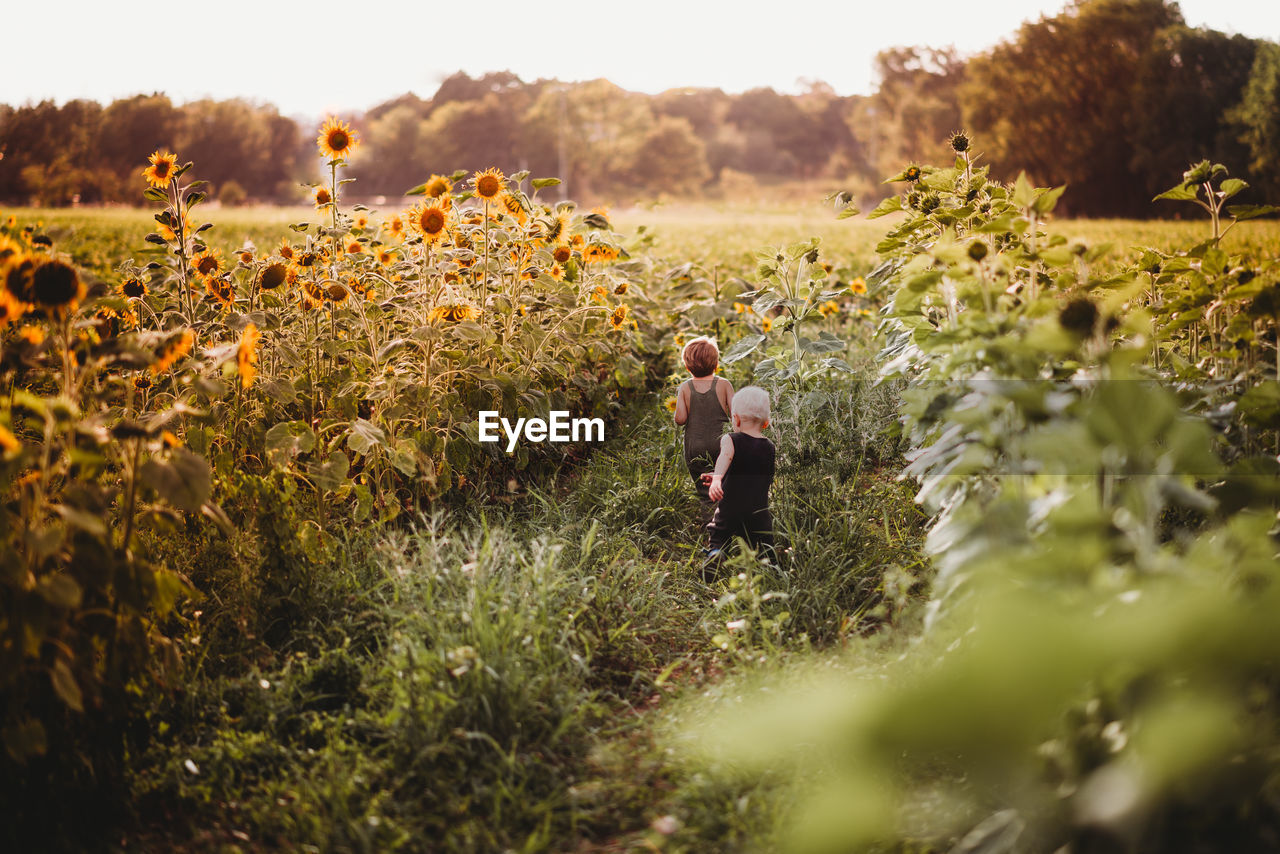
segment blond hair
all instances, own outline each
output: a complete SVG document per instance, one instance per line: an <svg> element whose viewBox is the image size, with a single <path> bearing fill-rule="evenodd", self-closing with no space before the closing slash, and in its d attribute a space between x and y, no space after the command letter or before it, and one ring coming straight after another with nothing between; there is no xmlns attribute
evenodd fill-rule
<svg viewBox="0 0 1280 854"><path fill-rule="evenodd" d="M759 386L748 386L736 392L733 398L731 406L731 414L743 419L749 419L762 425L770 421L770 398L768 392Z"/></svg>

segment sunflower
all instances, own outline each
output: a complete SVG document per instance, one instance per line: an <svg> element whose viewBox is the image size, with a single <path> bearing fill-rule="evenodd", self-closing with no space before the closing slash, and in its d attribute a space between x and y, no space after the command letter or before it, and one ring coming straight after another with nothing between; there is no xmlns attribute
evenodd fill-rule
<svg viewBox="0 0 1280 854"><path fill-rule="evenodd" d="M39 265L33 270L32 281L32 291L35 303L43 308L60 312L73 310L85 296L86 288L74 267L60 260L50 259Z"/></svg>
<svg viewBox="0 0 1280 854"><path fill-rule="evenodd" d="M616 295L624 295L628 292L629 286L628 282L623 281L618 283L613 292Z"/></svg>
<svg viewBox="0 0 1280 854"><path fill-rule="evenodd" d="M39 327L28 325L18 330L18 337L34 347L39 346L45 339L44 331Z"/></svg>
<svg viewBox="0 0 1280 854"><path fill-rule="evenodd" d="M510 192L506 192L501 195L499 199L499 203L502 209L519 223L523 225L527 220L527 213L522 203L519 198Z"/></svg>
<svg viewBox="0 0 1280 854"><path fill-rule="evenodd" d="M616 331L621 330L626 321L629 309L626 304L620 304L614 309L609 318L609 325Z"/></svg>
<svg viewBox="0 0 1280 854"><path fill-rule="evenodd" d="M922 174L920 167L913 165L911 165L904 171L903 176L906 181L911 182L915 182L919 180Z"/></svg>
<svg viewBox="0 0 1280 854"><path fill-rule="evenodd" d="M149 293L145 282L138 278L134 277L130 277L121 282L119 289L121 295L127 298L136 299L144 297Z"/></svg>
<svg viewBox="0 0 1280 854"><path fill-rule="evenodd" d="M252 384L257 372L256 367L258 359L257 346L261 337L255 324L250 322L244 329L237 348L237 369L242 389L248 389Z"/></svg>
<svg viewBox="0 0 1280 854"><path fill-rule="evenodd" d="M530 265L525 267L521 270L519 278L523 281L531 281L537 278L541 273L541 269L535 265Z"/></svg>
<svg viewBox="0 0 1280 854"><path fill-rule="evenodd" d="M199 275L206 278L214 276L222 269L222 263L217 249L206 249L195 256L192 261L192 268Z"/></svg>
<svg viewBox="0 0 1280 854"><path fill-rule="evenodd" d="M547 271L551 278L557 281L562 281L565 274L564 268L558 263L554 263Z"/></svg>
<svg viewBox="0 0 1280 854"><path fill-rule="evenodd" d="M403 238L405 227L404 216L397 214L389 218L386 223L386 227L389 234L393 237L399 239Z"/></svg>
<svg viewBox="0 0 1280 854"><path fill-rule="evenodd" d="M383 266L390 266L395 260L396 256L394 250L384 247L379 249L376 257L379 264Z"/></svg>
<svg viewBox="0 0 1280 854"><path fill-rule="evenodd" d="M348 288L339 282L330 280L325 288L325 297L328 301L339 305L343 303L350 294Z"/></svg>
<svg viewBox="0 0 1280 854"><path fill-rule="evenodd" d="M150 367L151 373L157 375L169 369L180 359L190 353L194 342L194 333L187 328L167 338L155 353L155 360Z"/></svg>
<svg viewBox="0 0 1280 854"><path fill-rule="evenodd" d="M550 220L542 237L543 242L547 244L560 243L568 233L572 225L572 210L564 210Z"/></svg>
<svg viewBox="0 0 1280 854"><path fill-rule="evenodd" d="M857 311L857 316L864 318L868 318L872 317L873 312L869 309L863 308Z"/></svg>
<svg viewBox="0 0 1280 854"><path fill-rule="evenodd" d="M583 252L583 259L586 264L601 264L610 263L616 260L619 256L618 250L614 247L598 243L593 243L586 246Z"/></svg>
<svg viewBox="0 0 1280 854"><path fill-rule="evenodd" d="M671 412L674 412L677 406L677 399L673 396L668 398L664 401L664 405L667 410Z"/></svg>
<svg viewBox="0 0 1280 854"><path fill-rule="evenodd" d="M234 303L235 295L234 287L228 279L211 275L205 279L207 293L218 303L223 307L229 307Z"/></svg>
<svg viewBox="0 0 1280 854"><path fill-rule="evenodd" d="M135 389L145 392L151 388L153 384L152 379L147 374L143 373L134 377L133 382Z"/></svg>
<svg viewBox="0 0 1280 854"><path fill-rule="evenodd" d="M10 430L4 426L0 424L0 448L4 448L5 456L11 457L17 454L21 449L21 444Z"/></svg>
<svg viewBox="0 0 1280 854"><path fill-rule="evenodd" d="M598 304L602 304L606 302L608 294L608 290L602 285L598 285L592 290L591 297L592 301Z"/></svg>
<svg viewBox="0 0 1280 854"><path fill-rule="evenodd" d="M26 305L34 303L33 281L36 264L36 260L28 256L18 256L11 259L4 271L4 289L9 298L16 303Z"/></svg>
<svg viewBox="0 0 1280 854"><path fill-rule="evenodd" d="M409 223L413 230L422 236L425 241L432 244L438 243L447 237L451 218L451 211L438 202L428 204L424 202L411 209L409 213Z"/></svg>
<svg viewBox="0 0 1280 854"><path fill-rule="evenodd" d="M314 202L314 207L319 208L326 207L332 203L332 197L328 188L322 186L318 186L313 190Z"/></svg>
<svg viewBox="0 0 1280 854"><path fill-rule="evenodd" d="M363 230L367 228L369 223L369 217L362 214L355 219L354 224L356 228Z"/></svg>
<svg viewBox="0 0 1280 854"><path fill-rule="evenodd" d="M277 252L278 255L288 261L294 260L296 255L296 251L286 237L282 242Z"/></svg>
<svg viewBox="0 0 1280 854"><path fill-rule="evenodd" d="M312 251L305 251L298 257L297 262L298 266L305 268L309 268L315 264L317 260L317 254Z"/></svg>
<svg viewBox="0 0 1280 854"><path fill-rule="evenodd" d="M304 308L317 308L323 304L326 295L324 289L312 279L303 279L302 284L302 304Z"/></svg>
<svg viewBox="0 0 1280 854"><path fill-rule="evenodd" d="M169 430L166 429L161 431L161 439L164 446L170 449L180 447L184 444L178 436Z"/></svg>
<svg viewBox="0 0 1280 854"><path fill-rule="evenodd" d="M829 300L819 305L819 311L823 317L829 317L838 312L839 308L838 304L835 301Z"/></svg>
<svg viewBox="0 0 1280 854"><path fill-rule="evenodd" d="M27 309L27 305L18 301L11 296L7 290L0 289L0 328L15 321L24 315Z"/></svg>
<svg viewBox="0 0 1280 854"><path fill-rule="evenodd" d="M434 173L428 180L425 185L425 194L432 198L438 198L452 194L453 184L448 178Z"/></svg>
<svg viewBox="0 0 1280 854"><path fill-rule="evenodd" d="M352 130L348 124L330 116L321 128L316 140L321 156L329 160L343 159L351 154L359 142L356 132Z"/></svg>
<svg viewBox="0 0 1280 854"><path fill-rule="evenodd" d="M761 327L763 332L767 333L771 331L773 325L773 321L769 317L764 317L761 321Z"/></svg>
<svg viewBox="0 0 1280 854"><path fill-rule="evenodd" d="M468 303L461 302L442 304L433 309L429 319L433 322L443 321L451 323L476 319L480 314L479 309Z"/></svg>
<svg viewBox="0 0 1280 854"><path fill-rule="evenodd" d="M254 252L250 249L244 249L239 253L238 258L240 263L246 266L252 265L255 259Z"/></svg>
<svg viewBox="0 0 1280 854"><path fill-rule="evenodd" d="M352 239L344 246L346 254L353 255L363 254L363 245L358 240Z"/></svg>
<svg viewBox="0 0 1280 854"><path fill-rule="evenodd" d="M497 201L499 196L506 190L506 179L502 172L493 167L482 172L475 173L472 180L476 197L484 201L486 205Z"/></svg>
<svg viewBox="0 0 1280 854"><path fill-rule="evenodd" d="M572 254L571 248L566 244L558 244L552 253L554 260L558 263L564 263L568 261Z"/></svg>
<svg viewBox="0 0 1280 854"><path fill-rule="evenodd" d="M158 188L167 188L173 179L176 171L177 156L167 151L156 150L149 158L150 165L142 169L142 175L151 186Z"/></svg>
<svg viewBox="0 0 1280 854"><path fill-rule="evenodd" d="M288 267L285 263L277 261L266 265L258 275L257 284L260 290L272 290L285 283L288 275Z"/></svg>
<svg viewBox="0 0 1280 854"><path fill-rule="evenodd" d="M854 294L862 295L867 293L867 286L865 280L861 277L856 277L849 286Z"/></svg>

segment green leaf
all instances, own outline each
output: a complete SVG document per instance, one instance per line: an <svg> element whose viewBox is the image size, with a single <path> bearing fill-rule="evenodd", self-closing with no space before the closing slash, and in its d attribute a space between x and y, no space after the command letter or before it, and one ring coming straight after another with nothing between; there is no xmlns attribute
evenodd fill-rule
<svg viewBox="0 0 1280 854"><path fill-rule="evenodd" d="M735 343L721 358L722 363L730 364L747 356L766 340L766 336L762 334L747 335Z"/></svg>
<svg viewBox="0 0 1280 854"><path fill-rule="evenodd" d="M48 603L57 607L70 610L80 606L82 599L82 590L80 585L67 574L60 572L40 577L36 587L36 592Z"/></svg>
<svg viewBox="0 0 1280 854"><path fill-rule="evenodd" d="M335 491L345 482L350 466L349 459L342 450L334 450L324 462L312 463L307 472L317 489L327 492Z"/></svg>
<svg viewBox="0 0 1280 854"><path fill-rule="evenodd" d="M1152 201L1161 200L1170 200L1195 201L1197 197L1197 187L1181 184L1154 197Z"/></svg>
<svg viewBox="0 0 1280 854"><path fill-rule="evenodd" d="M404 195L409 196L413 196L424 195L428 184L424 182L404 192Z"/></svg>
<svg viewBox="0 0 1280 854"><path fill-rule="evenodd" d="M1237 401L1237 411L1246 422L1264 428L1280 425L1280 381L1270 380L1251 387Z"/></svg>
<svg viewBox="0 0 1280 854"><path fill-rule="evenodd" d="M385 447L387 439L383 430L367 420L357 419L348 430L347 445L353 452L364 455L368 454L374 447Z"/></svg>
<svg viewBox="0 0 1280 854"><path fill-rule="evenodd" d="M1052 189L1046 190L1038 196L1032 206L1033 210L1042 215L1047 214L1053 211L1059 199L1065 190L1067 185L1063 185Z"/></svg>
<svg viewBox="0 0 1280 854"><path fill-rule="evenodd" d="M1223 181L1220 186L1220 195L1223 200L1228 199L1238 194L1249 186L1246 181L1236 178L1230 178Z"/></svg>
<svg viewBox="0 0 1280 854"><path fill-rule="evenodd" d="M81 689L65 660L60 657L55 663L50 673L52 686L59 697L68 707L78 712L83 712L83 701Z"/></svg>
<svg viewBox="0 0 1280 854"><path fill-rule="evenodd" d="M1270 205L1237 205L1227 207L1228 214L1237 220L1241 221L1248 220L1270 215L1280 210L1280 208Z"/></svg>
<svg viewBox="0 0 1280 854"><path fill-rule="evenodd" d="M902 200L900 196L893 195L880 202L872 211L867 214L867 219L875 219L902 210Z"/></svg>
<svg viewBox="0 0 1280 854"><path fill-rule="evenodd" d="M147 461L140 470L141 481L156 492L160 497L175 508L190 512L198 512L210 496L212 488L212 470L207 460L183 448L175 448L170 452L169 461L153 459Z"/></svg>
<svg viewBox="0 0 1280 854"><path fill-rule="evenodd" d="M552 177L533 179L530 184L534 190L538 190L547 187L557 186L561 184L561 179Z"/></svg>
<svg viewBox="0 0 1280 854"><path fill-rule="evenodd" d="M312 451L316 445L316 435L308 425L300 421L279 422L268 430L265 436L265 447L268 460L276 468L286 468L294 456Z"/></svg>
<svg viewBox="0 0 1280 854"><path fill-rule="evenodd" d="M1020 172L1015 182L1012 201L1014 205L1020 208L1028 208L1035 202L1036 198L1035 189L1027 178L1025 172Z"/></svg>

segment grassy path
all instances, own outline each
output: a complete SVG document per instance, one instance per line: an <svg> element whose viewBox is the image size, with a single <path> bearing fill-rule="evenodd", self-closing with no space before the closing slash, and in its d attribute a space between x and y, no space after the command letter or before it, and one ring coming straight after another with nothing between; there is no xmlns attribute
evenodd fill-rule
<svg viewBox="0 0 1280 854"><path fill-rule="evenodd" d="M523 494L509 506L443 515L371 539L353 535L333 565L312 571L309 591L284 635L249 656L227 656L235 627L209 625L205 635L222 647L175 698L157 700L151 714L155 735L134 760L133 795L139 828L128 838L130 847L242 850L630 850L664 842L706 850L732 850L771 828L771 809L741 810L741 803L782 803L767 792L749 792L681 763L661 734L679 724L665 711L673 699L684 703L727 672L742 673L839 644L843 638L871 631L903 608L918 564L918 519L890 461L856 438L866 424L836 423L798 446L783 442L773 507L790 544L777 571L743 560L729 567L736 575L709 588L698 579L700 533L693 518L696 505L665 412L644 416L560 483Z"/></svg>

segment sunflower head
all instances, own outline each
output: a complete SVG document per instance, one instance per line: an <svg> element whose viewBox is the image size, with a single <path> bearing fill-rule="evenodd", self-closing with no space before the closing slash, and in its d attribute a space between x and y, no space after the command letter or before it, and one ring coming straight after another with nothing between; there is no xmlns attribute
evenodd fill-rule
<svg viewBox="0 0 1280 854"><path fill-rule="evenodd" d="M598 304L602 304L606 302L608 294L608 290L602 285L597 285L593 290L591 296L592 301Z"/></svg>
<svg viewBox="0 0 1280 854"><path fill-rule="evenodd" d="M218 249L206 249L195 256L192 261L192 268L199 275L203 277L215 276L223 268Z"/></svg>
<svg viewBox="0 0 1280 854"><path fill-rule="evenodd" d="M255 324L249 322L243 331L237 349L237 367L242 389L247 389L251 386L256 375L256 366L258 359L257 346L261 336Z"/></svg>
<svg viewBox="0 0 1280 854"><path fill-rule="evenodd" d="M402 238L405 228L405 221L402 215L397 214L389 218L386 223L387 230L390 235L398 239Z"/></svg>
<svg viewBox="0 0 1280 854"><path fill-rule="evenodd" d="M235 297L234 287L229 279L217 276L210 276L205 279L207 293L222 307L229 307L234 303Z"/></svg>
<svg viewBox="0 0 1280 854"><path fill-rule="evenodd" d="M667 398L664 402L664 406L668 411L673 412L677 409L677 399L673 396Z"/></svg>
<svg viewBox="0 0 1280 854"><path fill-rule="evenodd" d="M3 272L4 278L3 284L6 293L14 302L25 305L34 303L33 278L37 264L35 259L29 256L14 256L5 267Z"/></svg>
<svg viewBox="0 0 1280 854"><path fill-rule="evenodd" d="M353 255L363 254L363 246L357 239L351 239L346 243L345 250L346 254Z"/></svg>
<svg viewBox="0 0 1280 854"><path fill-rule="evenodd" d="M133 299L141 298L147 296L148 290L145 282L136 277L130 277L121 282L119 289L122 296Z"/></svg>
<svg viewBox="0 0 1280 854"><path fill-rule="evenodd" d="M412 229L428 242L433 244L438 243L447 237L451 216L451 210L437 201L429 204L425 202L414 207L409 213L409 223Z"/></svg>
<svg viewBox="0 0 1280 854"><path fill-rule="evenodd" d="M510 192L506 192L501 195L499 199L499 205L504 211L518 222L522 224L526 222L527 218L527 213L523 205L518 197Z"/></svg>
<svg viewBox="0 0 1280 854"><path fill-rule="evenodd" d="M553 257L556 262L562 264L568 261L572 255L572 251L569 245L565 244L558 244L553 251Z"/></svg>
<svg viewBox="0 0 1280 854"><path fill-rule="evenodd" d="M626 321L629 309L626 304L620 304L614 309L609 318L609 325L616 331L622 329Z"/></svg>
<svg viewBox="0 0 1280 854"><path fill-rule="evenodd" d="M434 173L428 180L425 185L425 194L432 198L438 198L452 194L453 184L448 178Z"/></svg>
<svg viewBox="0 0 1280 854"><path fill-rule="evenodd" d="M314 204L316 208L322 208L331 204L333 200L329 189L322 186L314 188Z"/></svg>
<svg viewBox="0 0 1280 854"><path fill-rule="evenodd" d="M347 123L341 121L337 118L330 116L322 126L316 140L321 156L329 160L337 160L347 158L359 143L358 136Z"/></svg>
<svg viewBox="0 0 1280 854"><path fill-rule="evenodd" d="M865 280L861 277L856 277L852 282L850 287L854 294L862 295L867 293L867 286Z"/></svg>
<svg viewBox="0 0 1280 854"><path fill-rule="evenodd" d="M74 267L58 259L49 259L35 267L32 277L32 292L35 304L45 309L59 312L72 311L85 296L86 288Z"/></svg>
<svg viewBox="0 0 1280 854"><path fill-rule="evenodd" d="M257 284L261 290L272 290L285 283L288 273L288 266L283 262L276 261L269 264L263 268L258 277Z"/></svg>
<svg viewBox="0 0 1280 854"><path fill-rule="evenodd" d="M962 130L953 134L950 139L949 143L953 151L957 153L962 153L968 151L970 147L970 141L968 137Z"/></svg>
<svg viewBox="0 0 1280 854"><path fill-rule="evenodd" d="M767 333L771 331L773 324L772 318L764 317L761 322L761 327L763 332Z"/></svg>
<svg viewBox="0 0 1280 854"><path fill-rule="evenodd" d="M171 336L162 343L155 353L155 361L151 364L150 369L153 374L161 374L190 352L194 343L194 333L188 329L184 329Z"/></svg>
<svg viewBox="0 0 1280 854"><path fill-rule="evenodd" d="M915 165L911 165L903 172L904 179L910 182L915 182L919 180L922 173L920 167Z"/></svg>
<svg viewBox="0 0 1280 854"><path fill-rule="evenodd" d="M151 186L162 189L168 187L177 172L177 156L167 151L156 150L149 158L149 165L142 170L142 175Z"/></svg>
<svg viewBox="0 0 1280 854"><path fill-rule="evenodd" d="M506 179L502 172L495 168L491 168L474 175L472 181L476 197L487 203L495 202L506 189Z"/></svg>
<svg viewBox="0 0 1280 854"><path fill-rule="evenodd" d="M616 295L625 295L628 291L629 287L629 283L625 281L618 283L613 292Z"/></svg>
<svg viewBox="0 0 1280 854"><path fill-rule="evenodd" d="M284 238L277 252L281 257L288 261L294 260L296 253L294 248L287 238Z"/></svg>

